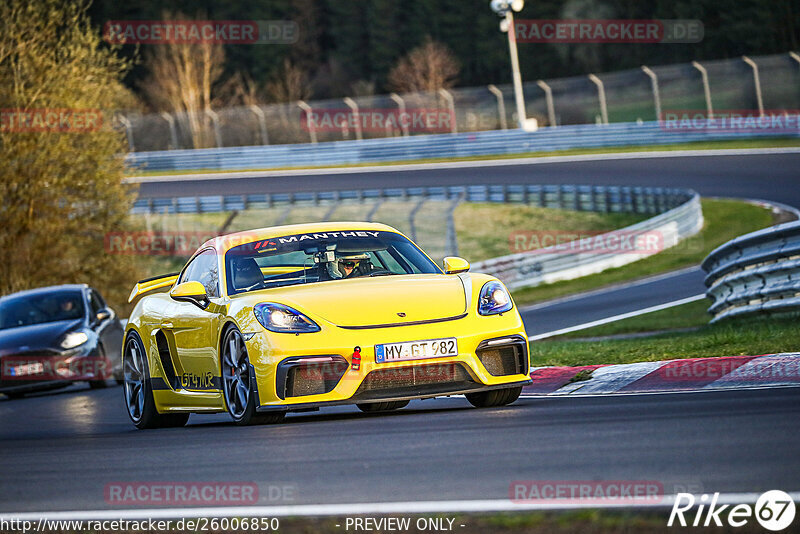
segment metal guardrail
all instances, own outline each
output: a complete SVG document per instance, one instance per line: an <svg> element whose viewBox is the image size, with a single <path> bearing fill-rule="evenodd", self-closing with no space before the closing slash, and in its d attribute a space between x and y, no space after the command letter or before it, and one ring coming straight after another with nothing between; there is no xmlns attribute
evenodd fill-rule
<svg viewBox="0 0 800 534"><path fill-rule="evenodd" d="M707 295L713 302L708 311L714 316L711 323L725 318L750 315L792 312L800 311L800 221L793 221L741 236L715 249L702 263L702 267L708 274L705 280Z"/></svg>
<svg viewBox="0 0 800 534"><path fill-rule="evenodd" d="M488 272L499 278L512 290L581 277L624 265L651 255L652 251L636 248L613 253L609 250L556 245L531 252L514 254L476 263L473 268L477 271ZM658 215L636 224L592 238L606 243L613 238L646 239L654 235L658 241L658 250L663 251L677 245L679 241L698 233L703 227L703 218L699 195L691 190L662 190L636 191L637 187L628 189L632 199L639 196L640 201L657 202L667 209Z"/></svg>
<svg viewBox="0 0 800 534"><path fill-rule="evenodd" d="M506 130L383 138L310 144L295 144L129 153L125 159L129 166L148 171L202 170L236 170L360 164L435 158L457 158L514 154L581 148L591 148L615 146L658 145L715 140L738 139L743 137L776 136L775 130L766 129L762 132L742 132L707 129L681 129L669 130L657 121L637 123L614 123L606 125L579 125L543 128L534 133L520 130ZM784 133L785 136L800 136L800 132Z"/></svg>
<svg viewBox="0 0 800 534"><path fill-rule="evenodd" d="M134 204L133 213L202 213L279 207L328 206L350 203L371 203L376 207L388 200L417 202L409 214L410 237L416 241L416 214L423 203L429 201L450 202L447 210L446 255L459 255L453 213L459 202L516 203L548 208L611 213L632 213L654 215L646 221L615 231L630 236L658 232L661 237L661 246L666 249L701 229L703 221L698 194L691 190L643 187L560 185L509 184L504 185L443 186L314 192L270 193L239 195L162 198L141 198ZM492 273L513 289L582 276L641 259L644 255L627 252L612 254L607 251L568 254L540 249L536 254L524 253L506 256L473 264L473 270ZM368 219L378 210L370 209ZM327 213L332 215L335 210L330 208Z"/></svg>

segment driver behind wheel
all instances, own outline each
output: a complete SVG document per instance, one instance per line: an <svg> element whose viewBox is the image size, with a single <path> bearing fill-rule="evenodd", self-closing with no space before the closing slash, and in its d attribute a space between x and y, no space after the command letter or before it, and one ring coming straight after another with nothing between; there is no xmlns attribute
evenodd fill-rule
<svg viewBox="0 0 800 534"><path fill-rule="evenodd" d="M334 261L327 264L328 272L332 279L352 278L368 274L371 269L371 263L368 254L353 254L338 256Z"/></svg>

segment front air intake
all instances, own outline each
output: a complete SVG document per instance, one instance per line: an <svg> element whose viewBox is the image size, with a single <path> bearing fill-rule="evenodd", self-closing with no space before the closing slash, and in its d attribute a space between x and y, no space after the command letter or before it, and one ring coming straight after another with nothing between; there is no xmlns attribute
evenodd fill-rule
<svg viewBox="0 0 800 534"><path fill-rule="evenodd" d="M483 365L492 376L503 376L521 374L526 374L528 360L527 343L520 335L510 337L483 341L476 350L476 354Z"/></svg>
<svg viewBox="0 0 800 534"><path fill-rule="evenodd" d="M348 368L348 363L342 356L331 356L297 357L285 360L278 365L277 374L277 393L280 398L294 397L329 393L335 388Z"/></svg>

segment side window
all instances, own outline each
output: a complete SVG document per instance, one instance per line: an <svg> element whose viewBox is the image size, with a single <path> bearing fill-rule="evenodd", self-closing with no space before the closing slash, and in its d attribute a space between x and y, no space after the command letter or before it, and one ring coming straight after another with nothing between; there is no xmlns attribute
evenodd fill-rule
<svg viewBox="0 0 800 534"><path fill-rule="evenodd" d="M91 317L95 317L99 311L106 307L105 303L98 293L93 288L89 292L89 301L91 313Z"/></svg>
<svg viewBox="0 0 800 534"><path fill-rule="evenodd" d="M180 279L180 283L191 281L198 281L204 286L209 297L220 297L219 284L218 265L216 252L211 248L197 255L186 268Z"/></svg>

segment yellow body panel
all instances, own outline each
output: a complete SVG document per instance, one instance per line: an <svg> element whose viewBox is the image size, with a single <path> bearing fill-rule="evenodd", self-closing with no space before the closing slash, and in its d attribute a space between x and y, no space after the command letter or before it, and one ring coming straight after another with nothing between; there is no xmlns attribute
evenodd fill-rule
<svg viewBox="0 0 800 534"><path fill-rule="evenodd" d="M488 275L475 273L398 275L368 278L345 279L252 291L231 296L226 294L224 255L229 248L245 243L283 235L342 230L378 230L400 233L388 226L369 223L325 223L269 228L216 238L203 246L200 250L213 246L218 252L222 294L204 309L192 303L175 301L166 293L145 296L137 303L125 331L136 330L145 344L154 397L158 411L225 411L225 402L221 392L220 341L226 329L233 325L245 334L248 355L255 372L260 407L288 407L313 403L346 403L358 389L368 372L381 368L403 368L426 364L458 362L464 365L472 379L481 386L517 385L529 379L527 374L492 376L474 353L480 341L512 335L528 338L516 307L502 314L482 316L477 313L479 292L484 283L497 279ZM291 356L339 355L348 362L348 369L331 392L281 399L276 387L277 365ZM376 363L374 345L438 338L457 338L458 356L389 363ZM295 308L320 326L320 332L296 334L268 332L255 318L252 307L261 302L275 302ZM355 346L361 347L361 366L357 371L350 366ZM152 290L149 285L137 286L131 296ZM165 279L157 279L153 285L163 288Z"/></svg>

